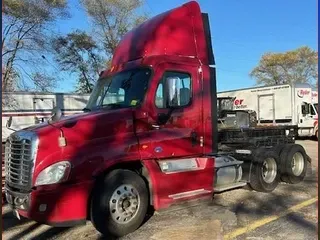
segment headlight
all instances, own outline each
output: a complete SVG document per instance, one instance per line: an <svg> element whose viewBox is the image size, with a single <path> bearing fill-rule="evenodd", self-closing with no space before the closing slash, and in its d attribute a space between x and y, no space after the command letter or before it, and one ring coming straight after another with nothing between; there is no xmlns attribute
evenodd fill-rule
<svg viewBox="0 0 320 240"><path fill-rule="evenodd" d="M65 181L68 177L70 172L71 166L70 162L66 161L62 161L49 166L40 172L40 173L37 177L35 184L35 186L52 184Z"/></svg>

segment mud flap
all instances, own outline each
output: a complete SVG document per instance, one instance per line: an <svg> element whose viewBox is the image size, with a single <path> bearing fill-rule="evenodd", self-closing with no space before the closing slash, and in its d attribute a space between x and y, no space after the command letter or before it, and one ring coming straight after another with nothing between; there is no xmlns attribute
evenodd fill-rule
<svg viewBox="0 0 320 240"><path fill-rule="evenodd" d="M20 216L17 210L15 209L13 209L13 214L18 220L22 220L20 218Z"/></svg>
<svg viewBox="0 0 320 240"><path fill-rule="evenodd" d="M310 164L311 163L311 159L308 154L306 154L307 160Z"/></svg>

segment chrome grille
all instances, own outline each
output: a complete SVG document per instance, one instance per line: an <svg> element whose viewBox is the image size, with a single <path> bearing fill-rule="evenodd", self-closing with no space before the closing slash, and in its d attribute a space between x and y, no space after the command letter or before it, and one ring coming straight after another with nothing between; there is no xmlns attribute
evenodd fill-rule
<svg viewBox="0 0 320 240"><path fill-rule="evenodd" d="M24 190L29 190L31 189L33 169L34 169L34 162L35 160L38 141L35 133L26 131L19 131L14 133L9 136L6 142L5 149L5 180L8 185L12 187Z"/></svg>

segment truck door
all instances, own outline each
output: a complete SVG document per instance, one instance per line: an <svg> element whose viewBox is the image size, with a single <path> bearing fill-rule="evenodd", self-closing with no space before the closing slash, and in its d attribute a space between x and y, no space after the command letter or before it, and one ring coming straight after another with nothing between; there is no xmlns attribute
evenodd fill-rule
<svg viewBox="0 0 320 240"><path fill-rule="evenodd" d="M272 94L268 94L266 95L259 95L258 98L258 122L261 123L275 123L275 108L274 95Z"/></svg>
<svg viewBox="0 0 320 240"><path fill-rule="evenodd" d="M34 110L36 113L35 120L35 124L37 124L46 121L50 116L50 114L52 110L54 107L54 99L52 98L34 98L33 101Z"/></svg>
<svg viewBox="0 0 320 240"><path fill-rule="evenodd" d="M315 124L315 119L317 115L317 113L313 105L305 102L303 102L299 110L299 120L298 127L301 129L299 130L301 135L306 135L310 136L314 134L313 132L314 122Z"/></svg>
<svg viewBox="0 0 320 240"><path fill-rule="evenodd" d="M158 65L147 96L147 104L144 113L147 118L148 131L145 133L139 131L139 123L137 132L142 150L142 158L152 157L163 158L198 155L203 152L203 147L201 141L203 135L202 112L202 98L200 85L201 83L198 74L198 66L163 63Z"/></svg>

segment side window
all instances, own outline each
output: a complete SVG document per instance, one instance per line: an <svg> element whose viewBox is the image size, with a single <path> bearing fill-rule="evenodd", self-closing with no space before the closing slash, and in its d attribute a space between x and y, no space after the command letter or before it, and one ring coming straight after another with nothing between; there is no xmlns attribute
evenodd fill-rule
<svg viewBox="0 0 320 240"><path fill-rule="evenodd" d="M309 104L310 110L311 115L316 115L316 113L312 104Z"/></svg>
<svg viewBox="0 0 320 240"><path fill-rule="evenodd" d="M310 113L310 108L308 103L304 102L303 103L301 106L301 111L302 115L306 115Z"/></svg>
<svg viewBox="0 0 320 240"><path fill-rule="evenodd" d="M166 107L164 105L163 88L163 84L164 83L160 82L157 89L156 94L156 105L158 108L162 108Z"/></svg>
<svg viewBox="0 0 320 240"><path fill-rule="evenodd" d="M162 108L179 107L187 106L191 101L192 94L191 89L192 84L190 75L186 73L174 72L166 72L159 83L156 93L155 103L158 108Z"/></svg>

